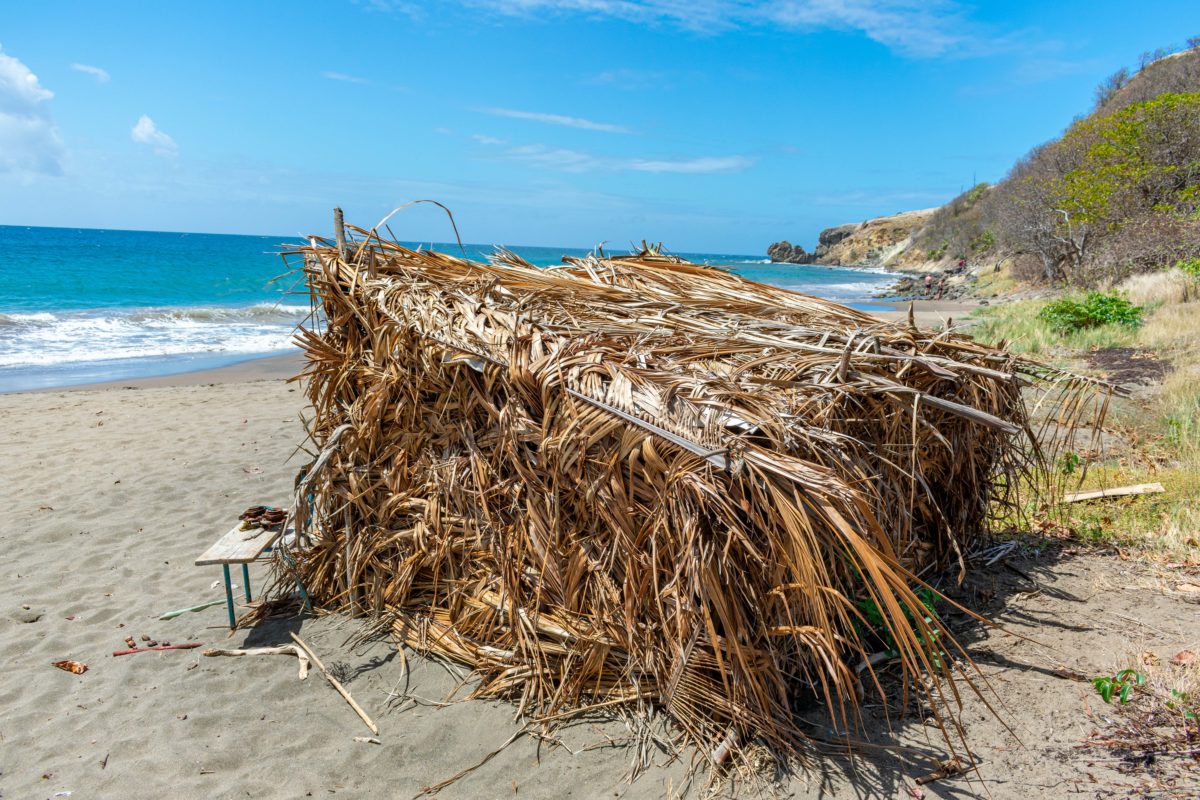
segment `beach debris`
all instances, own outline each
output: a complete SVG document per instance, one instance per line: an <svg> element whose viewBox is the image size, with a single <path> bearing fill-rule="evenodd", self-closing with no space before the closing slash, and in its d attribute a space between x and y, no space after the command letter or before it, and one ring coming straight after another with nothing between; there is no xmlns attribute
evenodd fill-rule
<svg viewBox="0 0 1200 800"><path fill-rule="evenodd" d="M52 666L72 673L78 675L82 674L90 668L85 663L74 660L62 660L53 662Z"/></svg>
<svg viewBox="0 0 1200 800"><path fill-rule="evenodd" d="M1169 659L1169 663L1176 666L1189 666L1197 662L1197 658L1196 654L1189 650L1182 650Z"/></svg>
<svg viewBox="0 0 1200 800"><path fill-rule="evenodd" d="M128 636L123 639L128 648L137 648L137 644L135 640L132 636Z"/></svg>
<svg viewBox="0 0 1200 800"><path fill-rule="evenodd" d="M220 579L218 579L213 581L210 585L209 589L215 589L219 588L223 586L223 581ZM235 582L231 582L230 586L232 591L239 588L239 584Z"/></svg>
<svg viewBox="0 0 1200 800"><path fill-rule="evenodd" d="M483 263L388 241L374 230L352 229L346 249L316 237L290 253L302 260L319 323L296 333L308 361L303 369L313 461L296 486L291 505L298 546L281 545L273 562L278 588L302 583L317 608L342 609L388 626L396 642L471 667L474 697L511 697L524 717L549 724L600 708L648 722L661 712L708 764L721 748L727 766L756 742L782 757L812 751L794 718L797 703L825 700L840 730L851 730L861 688L916 687L946 738L962 730L944 715L981 675L936 614L937 597L919 582L949 568L961 581L989 528L1016 510L1061 497L1065 477L1051 465L1102 417L1107 386L975 341L959 330L928 331L670 256L655 244L627 256L587 255L543 269L501 249ZM897 672L896 682L875 679L884 668Z"/></svg>
<svg viewBox="0 0 1200 800"><path fill-rule="evenodd" d="M117 650L112 652L112 656L121 656L154 651L181 650L191 649L203 646L203 642L193 642L182 644L164 644L124 650Z"/></svg>
<svg viewBox="0 0 1200 800"><path fill-rule="evenodd" d="M969 767L961 757L956 756L938 763L937 768L929 773L915 779L916 785L923 785L931 782L960 776L966 773Z"/></svg>
<svg viewBox="0 0 1200 800"><path fill-rule="evenodd" d="M299 636L292 632L291 636L298 646L303 649L316 667L325 677L330 684L346 701L374 734L380 733L378 727L344 687L326 668L314 652Z"/></svg>
<svg viewBox="0 0 1200 800"><path fill-rule="evenodd" d="M381 740L377 738L373 737L355 736L352 740L359 743L366 743L370 744L381 745Z"/></svg>
<svg viewBox="0 0 1200 800"><path fill-rule="evenodd" d="M190 612L198 612L222 604L226 602L224 598L219 598L196 605L167 612L157 618L160 620L170 620Z"/></svg>
<svg viewBox="0 0 1200 800"><path fill-rule="evenodd" d="M1071 503L1113 497L1142 495L1147 494L1162 493L1166 491L1161 483L1148 483L1134 485L1094 490L1066 492L1063 496L1063 503Z"/></svg>
<svg viewBox="0 0 1200 800"><path fill-rule="evenodd" d="M235 657L246 656L273 655L289 654L294 655L299 659L299 680L306 680L309 670L310 660L305 650L295 644L241 649L212 649L206 650L201 654L206 657L227 656Z"/></svg>

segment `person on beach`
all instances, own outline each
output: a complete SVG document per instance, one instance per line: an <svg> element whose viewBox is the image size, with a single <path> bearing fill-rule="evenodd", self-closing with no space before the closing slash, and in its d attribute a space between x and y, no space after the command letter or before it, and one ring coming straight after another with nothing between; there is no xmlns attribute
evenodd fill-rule
<svg viewBox="0 0 1200 800"><path fill-rule="evenodd" d="M933 280L932 276L927 274L924 280L924 293L926 297L930 296L932 292Z"/></svg>
<svg viewBox="0 0 1200 800"><path fill-rule="evenodd" d="M937 290L935 299L941 300L945 291L946 287L946 278L942 277L939 281L937 286Z"/></svg>

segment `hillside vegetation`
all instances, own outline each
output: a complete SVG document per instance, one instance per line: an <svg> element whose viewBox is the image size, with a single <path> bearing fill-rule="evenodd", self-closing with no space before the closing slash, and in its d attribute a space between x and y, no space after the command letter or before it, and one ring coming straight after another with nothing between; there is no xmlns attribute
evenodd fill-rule
<svg viewBox="0 0 1200 800"><path fill-rule="evenodd" d="M1200 266L1200 37L1190 40L1187 48L1173 54L1162 51L1145 54L1136 74L1122 68L1097 86L1094 109L1075 120L1059 138L1033 148L998 184L979 183L939 208L909 212L826 229L812 254L785 241L772 244L767 253L773 260L836 265L863 265L922 270L946 270L965 261L980 280L979 288L993 293L1001 266L1005 280L1080 288L1109 288L1135 275ZM992 266L985 282L983 268Z"/></svg>
<svg viewBox="0 0 1200 800"><path fill-rule="evenodd" d="M1095 109L1073 123L1061 137L1031 150L998 185L979 184L937 210L924 228L915 232L907 260L1010 260L1017 279L1085 287L1110 286L1133 274L1178 267L1200 257L1200 48L1194 39L1187 50L1171 55L1150 54L1138 73L1117 72L1098 87Z"/></svg>

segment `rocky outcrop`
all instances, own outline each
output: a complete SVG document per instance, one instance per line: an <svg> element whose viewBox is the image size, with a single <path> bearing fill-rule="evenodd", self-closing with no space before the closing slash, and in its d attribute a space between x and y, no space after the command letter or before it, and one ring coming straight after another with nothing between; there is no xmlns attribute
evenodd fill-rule
<svg viewBox="0 0 1200 800"><path fill-rule="evenodd" d="M815 254L808 253L803 247L792 245L789 241L784 240L770 245L767 250L768 257L774 262L809 264L814 262Z"/></svg>
<svg viewBox="0 0 1200 800"><path fill-rule="evenodd" d="M862 223L851 223L824 229L819 235L818 245L816 253L819 257L828 253L829 249L838 244L862 227Z"/></svg>
<svg viewBox="0 0 1200 800"><path fill-rule="evenodd" d="M849 223L825 229L820 233L816 249L810 253L785 241L774 243L768 249L768 255L772 260L793 263L851 266L897 267L917 231L926 225L936 209L925 209L872 219L859 223Z"/></svg>
<svg viewBox="0 0 1200 800"><path fill-rule="evenodd" d="M935 209L928 209L901 213L896 215L871 219L854 226L840 226L826 230L820 237L830 242L819 256L819 263L834 265L895 266L894 262L907 250L915 233L927 224Z"/></svg>

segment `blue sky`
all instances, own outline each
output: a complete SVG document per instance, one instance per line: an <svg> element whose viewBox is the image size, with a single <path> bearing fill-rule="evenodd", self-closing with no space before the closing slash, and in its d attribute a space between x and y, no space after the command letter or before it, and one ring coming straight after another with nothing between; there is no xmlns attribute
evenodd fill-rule
<svg viewBox="0 0 1200 800"><path fill-rule="evenodd" d="M679 251L761 253L780 237L810 246L823 226L942 203L976 180L999 180L1016 159L1089 108L1095 84L1121 66L1135 66L1140 53L1200 34L1200 4L1189 2L957 2L908 0L467 0L437 4L393 1L6 3L0 26L0 223L290 235L328 230L331 206L341 203L350 221L371 225L397 205L415 198L434 198L453 208L465 240L487 244L583 246L653 238ZM417 206L392 219L400 238L445 241L451 233L433 208Z"/></svg>

